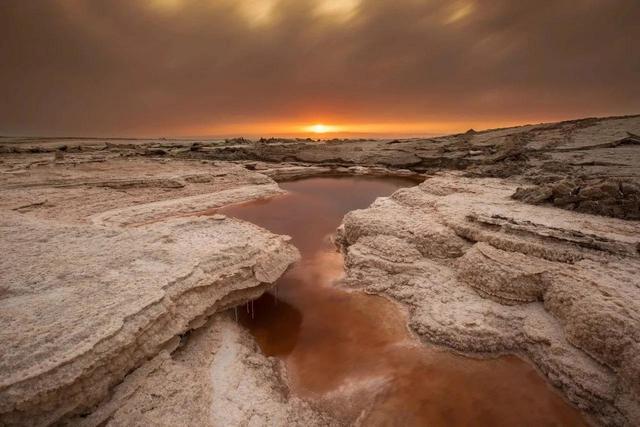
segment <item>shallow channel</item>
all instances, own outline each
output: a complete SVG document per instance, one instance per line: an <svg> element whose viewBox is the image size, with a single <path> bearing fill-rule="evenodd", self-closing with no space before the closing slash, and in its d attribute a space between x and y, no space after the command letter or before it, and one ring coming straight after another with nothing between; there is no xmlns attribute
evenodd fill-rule
<svg viewBox="0 0 640 427"><path fill-rule="evenodd" d="M329 240L346 212L369 206L376 197L389 195L398 188L416 185L411 181L402 179L349 177L345 178L312 178L279 184L290 193L284 196L226 207L218 212L252 222L279 234L291 235L303 258L281 278L274 289L253 302L253 310L240 310L240 321L251 331L265 354L282 359L286 365L289 382L294 393L324 407L346 422L359 421L362 425L443 426L574 426L587 425L579 411L567 403L529 363L515 356L504 356L487 359L465 357L418 341L407 329L406 315L398 305L384 298L342 288L337 283L343 274L343 258Z"/></svg>

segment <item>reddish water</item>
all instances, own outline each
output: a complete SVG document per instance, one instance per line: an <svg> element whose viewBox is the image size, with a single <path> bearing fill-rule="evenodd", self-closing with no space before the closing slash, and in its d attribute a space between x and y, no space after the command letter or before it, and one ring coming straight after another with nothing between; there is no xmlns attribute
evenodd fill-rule
<svg viewBox="0 0 640 427"><path fill-rule="evenodd" d="M357 419L365 425L401 426L575 426L586 425L580 413L561 398L530 364L514 356L485 359L468 358L418 343L406 330L406 318L398 306L383 298L342 289L334 283L343 275L342 256L335 251L328 238L348 211L368 206L376 197L390 194L397 188L415 184L406 180L351 178L315 178L281 184L290 194L276 198L228 207L219 212L256 223L276 233L291 235L303 258L277 282L277 289L255 301L253 315L243 312L241 320L253 334L264 352L285 361L294 392L317 402L348 422Z"/></svg>

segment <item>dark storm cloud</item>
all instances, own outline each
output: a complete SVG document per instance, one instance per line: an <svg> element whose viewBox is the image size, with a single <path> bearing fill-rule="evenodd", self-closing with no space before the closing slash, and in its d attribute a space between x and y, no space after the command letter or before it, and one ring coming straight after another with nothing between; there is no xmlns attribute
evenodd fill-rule
<svg viewBox="0 0 640 427"><path fill-rule="evenodd" d="M228 123L283 122L325 117L342 122L482 120L496 121L640 112L640 57L637 44L640 39L640 2L636 0L605 0L525 1L361 0L350 11L338 0L328 4L337 8L334 13L319 13L320 2L297 0L145 0L71 0L46 1L5 0L0 3L0 133L112 134L171 133Z"/></svg>

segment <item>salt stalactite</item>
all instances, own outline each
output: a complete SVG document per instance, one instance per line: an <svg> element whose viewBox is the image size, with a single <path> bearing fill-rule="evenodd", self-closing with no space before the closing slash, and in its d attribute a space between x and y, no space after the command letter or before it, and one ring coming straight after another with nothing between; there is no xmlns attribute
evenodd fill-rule
<svg viewBox="0 0 640 427"><path fill-rule="evenodd" d="M274 287L274 301L275 305L277 305L278 299L278 289L277 285L275 286Z"/></svg>
<svg viewBox="0 0 640 427"><path fill-rule="evenodd" d="M250 313L249 306L249 302L247 302L246 305L246 309L248 314Z"/></svg>
<svg viewBox="0 0 640 427"><path fill-rule="evenodd" d="M236 324L238 321L238 311L237 306L234 307L235 318Z"/></svg>
<svg viewBox="0 0 640 427"><path fill-rule="evenodd" d="M254 319L255 315L254 304L254 300L251 300L251 318Z"/></svg>

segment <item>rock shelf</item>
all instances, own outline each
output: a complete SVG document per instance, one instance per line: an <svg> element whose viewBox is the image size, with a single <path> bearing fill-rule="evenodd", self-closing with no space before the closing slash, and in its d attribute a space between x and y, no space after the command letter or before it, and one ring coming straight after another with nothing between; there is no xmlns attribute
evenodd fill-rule
<svg viewBox="0 0 640 427"><path fill-rule="evenodd" d="M410 326L424 341L441 344L465 352L493 353L516 352L532 360L545 375L575 403L607 425L636 425L640 420L640 358L640 252L640 223L522 204L510 198L515 186L498 179L465 177L449 173L428 179L418 186L398 191L388 198L380 198L370 208L347 213L336 238L345 255L348 284L371 293L385 295L405 305L410 313Z"/></svg>

